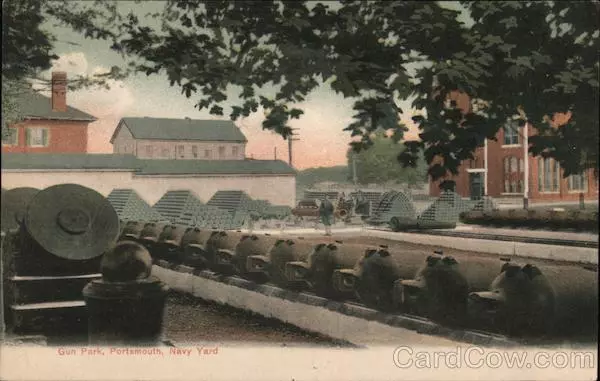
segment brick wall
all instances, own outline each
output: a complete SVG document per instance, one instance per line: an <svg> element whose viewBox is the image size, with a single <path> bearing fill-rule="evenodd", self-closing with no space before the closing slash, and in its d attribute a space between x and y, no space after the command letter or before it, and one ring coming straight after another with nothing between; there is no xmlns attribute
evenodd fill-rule
<svg viewBox="0 0 600 381"><path fill-rule="evenodd" d="M83 153L87 151L88 128L89 122L75 121L41 120L27 120L9 127L17 130L17 140L16 145L10 145L2 144L2 152L13 153L25 153L29 152L40 153ZM28 146L26 138L26 129L35 129L40 128L46 130L46 146Z"/></svg>

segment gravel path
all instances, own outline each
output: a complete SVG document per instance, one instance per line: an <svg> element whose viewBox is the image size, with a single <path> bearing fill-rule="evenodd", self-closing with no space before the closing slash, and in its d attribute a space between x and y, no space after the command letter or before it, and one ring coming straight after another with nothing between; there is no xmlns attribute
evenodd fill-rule
<svg viewBox="0 0 600 381"><path fill-rule="evenodd" d="M215 342L220 343L240 342L287 346L288 345L315 345L333 347L347 347L353 345L322 336L318 334L307 332L288 324L283 323L275 319L270 319L241 310L201 300L185 294L171 293L167 302L164 320L164 334L166 338L177 343Z"/></svg>

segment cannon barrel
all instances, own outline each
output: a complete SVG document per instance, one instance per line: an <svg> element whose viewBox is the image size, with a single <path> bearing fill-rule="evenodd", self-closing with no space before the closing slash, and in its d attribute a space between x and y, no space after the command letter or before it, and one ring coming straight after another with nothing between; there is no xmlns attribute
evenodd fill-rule
<svg viewBox="0 0 600 381"><path fill-rule="evenodd" d="M185 232L181 240L180 246L183 251L183 264L189 266L201 269L207 268L208 265L206 261L207 257L206 246L208 240L211 236L214 230L204 230L197 227L188 227Z"/></svg>
<svg viewBox="0 0 600 381"><path fill-rule="evenodd" d="M150 253L154 259L156 254L154 250L160 235L166 225L165 223L147 222L143 227L139 235L138 242L142 244Z"/></svg>
<svg viewBox="0 0 600 381"><path fill-rule="evenodd" d="M186 226L173 224L164 226L159 236L156 244L154 250L158 258L166 260L172 263L181 263L183 260L183 252L181 246L181 242L186 230Z"/></svg>
<svg viewBox="0 0 600 381"><path fill-rule="evenodd" d="M344 244L341 240L334 243L326 244L318 244L310 254L306 263L302 262L288 262L286 265L286 276L289 281L298 281L304 279L317 295L333 299L340 299L353 297L353 292L340 292L334 288L333 281L333 275L335 270L347 268L352 268L355 264L365 253L369 246L358 244Z"/></svg>
<svg viewBox="0 0 600 381"><path fill-rule="evenodd" d="M305 240L302 236L294 240L290 239L285 240L281 239L276 240L267 256L259 255L249 256L247 260L247 268L249 272L260 273L262 277L269 277L272 282L285 288L298 289L304 285L304 281L298 282L289 281L285 275L285 267L287 262L302 261L306 261L309 255L314 248L315 244Z"/></svg>
<svg viewBox="0 0 600 381"><path fill-rule="evenodd" d="M553 335L582 334L591 337L597 337L598 307L598 290L597 267L590 269L573 266L542 265L538 266L527 264L506 263L502 268L500 273L491 283L488 290L469 294L468 309L470 317L475 324L507 333L527 336L532 335L549 334Z"/></svg>
<svg viewBox="0 0 600 381"><path fill-rule="evenodd" d="M277 239L267 234L263 235L253 235L243 235L236 246L232 256L229 256L227 252L220 252L217 258L217 263L219 267L224 273L237 274L251 279L258 282L265 282L269 279L257 272L250 272L247 263L248 257L253 256L265 256L270 252Z"/></svg>
<svg viewBox="0 0 600 381"><path fill-rule="evenodd" d="M3 231L7 231L18 228L20 225L26 212L26 210L30 202L40 189L25 187L2 191L0 206L1 212L0 229Z"/></svg>
<svg viewBox="0 0 600 381"><path fill-rule="evenodd" d="M137 241L139 238L141 233L144 226L143 222L137 221L128 221L122 224L122 229L118 241L127 240L132 240Z"/></svg>
<svg viewBox="0 0 600 381"><path fill-rule="evenodd" d="M234 256L236 246L244 234L239 231L231 232L233 231L214 231L207 241L205 253L205 262L208 268L219 273L223 270L227 273L229 268L228 265L225 269L221 269L217 261L218 256L222 256L226 258L230 258Z"/></svg>
<svg viewBox="0 0 600 381"><path fill-rule="evenodd" d="M413 279L401 280L397 282L394 291L394 298L399 304L399 309L449 324L459 325L467 322L467 302L469 293L488 289L489 285L499 272L503 264L501 261L487 258L465 258L459 262L454 257L440 255L441 251L428 257Z"/></svg>
<svg viewBox="0 0 600 381"><path fill-rule="evenodd" d="M385 244L376 249L368 249L353 269L343 269L334 271L334 287L339 291L354 291L359 299L366 305L382 311L391 311L394 306L394 297L393 293L395 282L401 279L412 279L421 265L425 256L422 250L399 250L391 253Z"/></svg>

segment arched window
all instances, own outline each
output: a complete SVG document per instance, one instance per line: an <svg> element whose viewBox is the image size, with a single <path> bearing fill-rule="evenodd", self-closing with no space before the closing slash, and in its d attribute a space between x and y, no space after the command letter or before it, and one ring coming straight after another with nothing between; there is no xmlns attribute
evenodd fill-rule
<svg viewBox="0 0 600 381"><path fill-rule="evenodd" d="M543 158L539 157L538 160L538 190L541 192L558 192L560 188L559 189L560 175L560 166L558 162L551 158Z"/></svg>
<svg viewBox="0 0 600 381"><path fill-rule="evenodd" d="M524 173L523 160L518 158L514 156L506 156L503 161L504 175L504 193L523 193L523 178Z"/></svg>

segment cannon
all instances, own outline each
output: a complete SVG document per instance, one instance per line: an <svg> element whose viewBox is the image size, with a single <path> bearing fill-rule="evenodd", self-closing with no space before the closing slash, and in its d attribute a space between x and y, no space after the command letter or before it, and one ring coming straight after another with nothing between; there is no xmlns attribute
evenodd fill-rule
<svg viewBox="0 0 600 381"><path fill-rule="evenodd" d="M457 227L455 222L440 221L421 219L418 218L414 219L401 219L397 217L392 217L389 223L390 227L394 232L398 232L410 230L440 229L453 229Z"/></svg>
<svg viewBox="0 0 600 381"><path fill-rule="evenodd" d="M139 237L137 241L145 247L150 253L153 258L156 258L156 254L155 249L157 243L160 235L167 224L153 222L149 222L144 224L140 232Z"/></svg>
<svg viewBox="0 0 600 381"><path fill-rule="evenodd" d="M180 243L180 246L183 251L183 255L182 264L199 269L208 268L207 258L206 245L208 240L215 230L204 230L197 227L188 227L185 231Z"/></svg>
<svg viewBox="0 0 600 381"><path fill-rule="evenodd" d="M285 275L285 267L286 263L296 261L305 262L314 248L315 244L311 242L305 241L303 237L299 237L295 240L289 239L277 239L267 255L257 255L249 256L247 260L247 269L249 273L260 273L256 277L268 278L274 283L285 288L298 289L302 287L304 281L299 282L288 281Z"/></svg>
<svg viewBox="0 0 600 381"><path fill-rule="evenodd" d="M580 334L589 337L597 337L598 307L598 287L597 268L583 268L576 266L553 266L549 265L537 266L529 264L521 265L514 263L504 263L500 273L491 283L487 291L474 292L469 295L468 304L468 312L473 324L478 327L483 327L512 335L526 336L549 335L567 335Z"/></svg>
<svg viewBox="0 0 600 381"><path fill-rule="evenodd" d="M333 280L334 286L338 292L355 292L358 298L366 305L382 311L390 311L394 309L394 300L393 293L395 282L400 279L412 279L423 262L424 254L419 250L403 250L391 254L387 246L382 245L376 249L367 249L363 257L358 261L353 269L342 269L334 271Z"/></svg>
<svg viewBox="0 0 600 381"><path fill-rule="evenodd" d="M325 244L318 244L310 254L307 262L288 262L286 265L286 276L289 281L297 282L303 279L315 293L320 296L333 299L342 299L354 297L354 293L345 290L339 291L334 288L333 279L333 275L335 270L346 268L352 268L355 264L365 253L369 246L357 244L345 244L341 241L335 241L335 243Z"/></svg>
<svg viewBox="0 0 600 381"><path fill-rule="evenodd" d="M162 230L154 247L154 252L156 257L170 262L180 264L183 260L183 251L181 247L181 242L186 230L186 226L172 224L174 225L165 225Z"/></svg>
<svg viewBox="0 0 600 381"><path fill-rule="evenodd" d="M434 255L428 256L424 264L418 271L413 279L401 280L397 281L394 290L394 298L396 305L400 310L433 319L449 325L461 325L467 323L467 302L469 293L477 291L486 290L491 282L497 275L502 265L502 261L485 258L466 258L459 263L454 257L441 255L442 251L436 251Z"/></svg>
<svg viewBox="0 0 600 381"><path fill-rule="evenodd" d="M251 235L243 235L240 239L236 246L232 256L230 256L228 251L219 251L217 258L217 265L222 273L230 275L236 274L248 277L255 281L266 282L269 278L262 276L257 272L249 272L247 265L247 258L251 256L262 255L268 254L277 239L267 234L259 236L253 234Z"/></svg>
<svg viewBox="0 0 600 381"><path fill-rule="evenodd" d="M217 256L221 255L228 259L235 255L235 248L238 243L244 234L239 231L234 232L228 231L214 231L207 241L206 245L205 258L208 268L218 273L224 272L227 273L231 270L228 265L224 266L226 268L222 268L218 265Z"/></svg>
<svg viewBox="0 0 600 381"><path fill-rule="evenodd" d="M39 189L26 187L21 187L2 192L0 205L1 213L1 218L0 222L2 231L7 231L13 229L17 229L20 225L25 214L27 207L32 199L39 191Z"/></svg>
<svg viewBox="0 0 600 381"><path fill-rule="evenodd" d="M122 229L118 241L127 240L132 240L137 241L139 238L141 233L144 226L143 222L135 221L128 221L122 224Z"/></svg>
<svg viewBox="0 0 600 381"><path fill-rule="evenodd" d="M157 345L161 339L164 308L168 287L157 278L151 275L152 259L147 249L135 241L121 241L103 256L101 266L102 278L91 282L82 290L88 312L88 333L89 343L93 345Z"/></svg>
<svg viewBox="0 0 600 381"><path fill-rule="evenodd" d="M85 315L85 306L81 292L87 282L99 277L100 262L104 253L115 243L119 233L119 218L112 206L104 197L95 191L75 184L63 184L50 187L38 192L29 202L19 229L9 234L9 247L3 255L7 269L6 288L7 312L13 328L18 329L25 327L49 328L54 332L64 327L75 331Z"/></svg>

